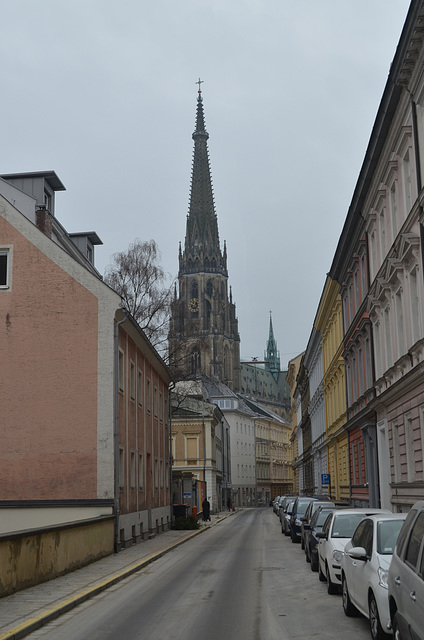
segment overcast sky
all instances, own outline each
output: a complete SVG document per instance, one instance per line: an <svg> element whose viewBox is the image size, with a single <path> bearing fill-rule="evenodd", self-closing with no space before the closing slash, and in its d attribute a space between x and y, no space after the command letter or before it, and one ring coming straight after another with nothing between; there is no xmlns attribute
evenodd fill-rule
<svg viewBox="0 0 424 640"><path fill-rule="evenodd" d="M96 267L103 274L114 252L125 250L134 239L155 239L162 254L162 265L173 278L178 274L178 241L184 241L189 197L197 92L196 80L201 77L210 160L221 244L227 241L229 280L238 314L242 359L262 358L268 335L270 310L282 366L306 348L321 294L353 192L390 67L409 6L409 0L119 0L16 0L2 3L0 48L2 61L1 140L0 173L55 170L67 190L56 195L56 215L68 232L96 231L104 245L96 248Z"/></svg>

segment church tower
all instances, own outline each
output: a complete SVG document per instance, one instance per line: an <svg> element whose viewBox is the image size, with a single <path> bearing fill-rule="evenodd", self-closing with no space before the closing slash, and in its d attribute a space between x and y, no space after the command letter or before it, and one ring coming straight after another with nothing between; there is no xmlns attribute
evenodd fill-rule
<svg viewBox="0 0 424 640"><path fill-rule="evenodd" d="M267 343L267 348L264 354L265 369L271 372L275 380L277 380L280 372L280 359L276 341L274 337L271 312L270 311L270 316L269 335Z"/></svg>
<svg viewBox="0 0 424 640"><path fill-rule="evenodd" d="M170 363L177 380L202 374L211 377L216 377L237 392L240 387L240 342L235 305L232 300L232 292L228 288L227 254L225 242L222 252L220 247L217 218L215 210L207 144L209 136L205 127L201 83L199 79L195 130L192 135L194 146L189 211L187 217L184 250L179 247L178 293L176 286L172 306L169 337Z"/></svg>

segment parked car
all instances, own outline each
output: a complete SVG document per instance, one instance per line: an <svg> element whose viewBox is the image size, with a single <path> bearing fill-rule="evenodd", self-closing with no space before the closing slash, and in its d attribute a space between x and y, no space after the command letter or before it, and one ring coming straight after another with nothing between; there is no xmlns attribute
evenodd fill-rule
<svg viewBox="0 0 424 640"><path fill-rule="evenodd" d="M399 534L388 573L388 593L390 617L390 623L395 640L423 640L424 636L424 501L418 501L409 511Z"/></svg>
<svg viewBox="0 0 424 640"><path fill-rule="evenodd" d="M278 512L278 513L281 525L282 523L282 519L284 516L284 509L287 504L289 501L293 501L295 500L297 496L285 496L280 502Z"/></svg>
<svg viewBox="0 0 424 640"><path fill-rule="evenodd" d="M343 555L345 545L352 536L359 522L368 516L380 513L392 513L381 509L354 508L356 509L346 509L336 510L329 514L323 525L322 531L316 534L319 540L318 549L318 558L319 564L318 571L320 581L327 582L327 590L329 594L333 594L338 593L341 586L341 562Z"/></svg>
<svg viewBox="0 0 424 640"><path fill-rule="evenodd" d="M277 513L277 508L278 502L280 498L280 496L278 496L274 498L273 503L273 509L274 513Z"/></svg>
<svg viewBox="0 0 424 640"><path fill-rule="evenodd" d="M324 501L314 500L310 502L307 508L304 516L300 518L301 522L301 548L305 550L305 525L309 525L312 517L317 509L323 506L330 506L335 507L334 503L328 500Z"/></svg>
<svg viewBox="0 0 424 640"><path fill-rule="evenodd" d="M282 533L287 536L291 535L290 534L290 521L292 513L293 506L296 498L292 498L294 499L288 501L282 511L281 525Z"/></svg>
<svg viewBox="0 0 424 640"><path fill-rule="evenodd" d="M310 562L311 570L317 572L318 570L318 554L317 547L318 543L317 532L322 530L322 527L329 513L335 510L335 507L325 506L316 510L309 524L304 524L305 532L305 557L307 562Z"/></svg>
<svg viewBox="0 0 424 640"><path fill-rule="evenodd" d="M367 517L359 523L351 539L346 544L342 561L342 599L344 612L348 616L356 615L358 611L369 619L371 636L375 640L382 640L386 637L389 620L389 605L387 587L388 572L395 545L406 514L385 513Z"/></svg>
<svg viewBox="0 0 424 640"><path fill-rule="evenodd" d="M293 543L301 541L301 525L302 523L301 519L305 514L307 508L312 501L316 501L320 498L314 497L299 496L297 497L293 506L292 514L290 520L290 532L291 538Z"/></svg>

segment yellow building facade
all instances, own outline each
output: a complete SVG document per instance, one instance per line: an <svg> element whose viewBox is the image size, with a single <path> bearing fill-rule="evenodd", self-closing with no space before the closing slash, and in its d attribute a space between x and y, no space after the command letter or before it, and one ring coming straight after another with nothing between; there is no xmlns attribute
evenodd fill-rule
<svg viewBox="0 0 424 640"><path fill-rule="evenodd" d="M324 391L328 468L330 479L329 496L335 501L348 501L350 493L349 486L349 460L348 435L345 429L346 419L346 401L344 361L342 356L343 346L343 333L341 299L338 283L329 277L327 277L315 320L315 328L320 332L322 337L324 384Z"/></svg>

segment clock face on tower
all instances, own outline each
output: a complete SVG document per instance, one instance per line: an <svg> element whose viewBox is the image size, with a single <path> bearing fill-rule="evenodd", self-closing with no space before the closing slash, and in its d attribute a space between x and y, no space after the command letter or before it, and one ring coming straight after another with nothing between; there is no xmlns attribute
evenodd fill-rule
<svg viewBox="0 0 424 640"><path fill-rule="evenodd" d="M199 303L197 298L192 298L190 299L188 307L191 313L197 313L199 310Z"/></svg>

